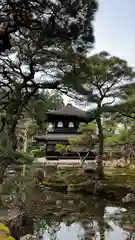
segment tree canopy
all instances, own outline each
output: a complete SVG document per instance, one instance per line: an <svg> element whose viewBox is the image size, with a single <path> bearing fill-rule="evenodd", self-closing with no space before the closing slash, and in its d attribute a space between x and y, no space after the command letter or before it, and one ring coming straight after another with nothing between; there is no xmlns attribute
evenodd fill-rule
<svg viewBox="0 0 135 240"><path fill-rule="evenodd" d="M26 112L25 110L24 116L26 116L36 120L36 121L40 128L41 126L41 125L45 123L46 117L46 112L49 110L56 110L54 109L59 108L63 106L64 106L64 102L61 94L56 90L50 91L50 92L47 90L42 90L41 92L37 92L31 99L26 107Z"/></svg>
<svg viewBox="0 0 135 240"><path fill-rule="evenodd" d="M103 166L104 140L103 122L102 120L103 114L109 112L113 113L124 112L127 105L127 101L121 103L121 99L124 87L125 86L132 84L135 74L134 70L130 67L126 61L117 57L113 56L106 52L100 52L100 53L81 59L80 65L73 70L69 70L63 77L68 87L69 92L70 92L72 97L76 98L78 101L83 102L89 107L90 120L92 115L94 119L96 119L98 130L99 143L98 160L98 168L99 172L103 177ZM94 106L92 110L91 104Z"/></svg>
<svg viewBox="0 0 135 240"><path fill-rule="evenodd" d="M11 161L12 155L14 159L17 144L15 134L18 122L25 110L33 99L33 97L37 97L40 89L56 89L64 91L65 89L65 82L57 78L56 73L64 73L66 69L71 69L78 65L82 56L94 43L93 22L96 11L98 6L96 0L74 0L65 1L35 0L34 1L28 0L3 0L0 4L0 87L0 93L1 125L0 133L5 133L5 151L0 157L0 166L2 170L0 176L1 180L3 173Z"/></svg>
<svg viewBox="0 0 135 240"><path fill-rule="evenodd" d="M72 41L79 46L85 46L91 43L93 43L94 39L92 24L92 20L97 9L97 2L94 0L86 1L76 0L63 1L37 0L32 1L30 0L19 0L15 1L9 0L3 0L0 5L0 52L4 52L6 49L10 49L13 45L12 40L14 40L16 32L19 38L23 31L28 35L38 35L38 39L36 42L37 45L52 44L53 40L55 40L58 42Z"/></svg>

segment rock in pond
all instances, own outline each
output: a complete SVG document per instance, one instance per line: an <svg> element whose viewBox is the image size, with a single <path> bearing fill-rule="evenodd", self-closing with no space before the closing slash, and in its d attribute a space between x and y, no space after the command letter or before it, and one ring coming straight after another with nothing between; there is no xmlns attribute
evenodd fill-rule
<svg viewBox="0 0 135 240"><path fill-rule="evenodd" d="M28 234L20 238L20 240L38 240L37 236Z"/></svg>
<svg viewBox="0 0 135 240"><path fill-rule="evenodd" d="M104 191L106 187L108 185L100 181L92 180L91 181L87 181L79 184L69 184L68 188L68 192L77 192L90 194L95 195L99 195L104 192Z"/></svg>
<svg viewBox="0 0 135 240"><path fill-rule="evenodd" d="M106 192L105 191L105 190L107 186L107 184L106 184L101 181L96 181L94 185L93 194L95 195L99 195Z"/></svg>
<svg viewBox="0 0 135 240"><path fill-rule="evenodd" d="M122 199L123 204L124 203L128 203L135 202L135 195L131 193L129 193L124 197Z"/></svg>
<svg viewBox="0 0 135 240"><path fill-rule="evenodd" d="M39 168L36 172L35 176L36 178L37 183L38 182L42 182L43 181L45 176L44 175L44 171L43 171L40 169Z"/></svg>

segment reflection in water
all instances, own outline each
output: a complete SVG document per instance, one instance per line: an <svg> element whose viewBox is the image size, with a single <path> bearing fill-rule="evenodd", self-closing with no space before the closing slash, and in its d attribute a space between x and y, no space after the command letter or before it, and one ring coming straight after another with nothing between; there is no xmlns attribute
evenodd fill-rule
<svg viewBox="0 0 135 240"><path fill-rule="evenodd" d="M66 226L66 224L65 223L61 223L60 226L60 227L54 238L49 238L51 237L49 233L46 230L44 233L43 237L45 240L60 239L68 240L71 239L78 240L79 235L84 234L84 232L80 225L78 224L74 224L74 223L70 226Z"/></svg>
<svg viewBox="0 0 135 240"><path fill-rule="evenodd" d="M50 193L50 192L44 195L44 202L43 200L43 196L40 202L38 198L38 206L36 201L28 212L33 216L34 222L34 228L36 233L44 240L108 240L133 240L134 238L129 236L130 234L133 235L133 229L129 229L135 221L134 220L135 216L132 216L132 219L130 219L130 212L123 208L118 207L106 206L108 204L102 199L95 199L91 197L87 196L83 197L80 195L69 195ZM128 221L131 220L131 222Z"/></svg>
<svg viewBox="0 0 135 240"><path fill-rule="evenodd" d="M92 232L90 227L89 232L86 233L82 227L78 224L73 223L70 227L66 226L66 224L61 222L60 227L57 233L53 234L45 230L43 237L44 240L67 240L71 239L76 240L117 240L115 239L122 240L127 240L129 235L128 233L121 231L123 230L112 222L109 222L113 229L114 230L107 231L102 235L99 234L101 233L97 230L95 233L92 229ZM97 224L95 224L96 229L97 228Z"/></svg>

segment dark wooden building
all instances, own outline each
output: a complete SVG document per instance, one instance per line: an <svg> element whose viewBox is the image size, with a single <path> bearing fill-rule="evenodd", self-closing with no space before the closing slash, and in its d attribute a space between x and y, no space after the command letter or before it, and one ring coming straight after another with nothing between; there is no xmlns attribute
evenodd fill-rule
<svg viewBox="0 0 135 240"><path fill-rule="evenodd" d="M78 132L78 128L80 123L88 123L88 120L86 112L69 104L66 104L68 105L60 109L52 110L47 112L47 122L51 124L52 128L45 134L47 135L38 136L36 137L36 141L45 143L46 153L46 159L51 160L57 160L62 158L69 159L78 159L78 154L73 152L68 153L70 154L64 155L64 156L57 152L56 151L56 144L62 144L66 145L69 144L68 139L71 138L75 137L79 134ZM93 159L95 158L95 154L91 152L91 153L88 157L88 159ZM86 153L84 152L80 153L86 155Z"/></svg>

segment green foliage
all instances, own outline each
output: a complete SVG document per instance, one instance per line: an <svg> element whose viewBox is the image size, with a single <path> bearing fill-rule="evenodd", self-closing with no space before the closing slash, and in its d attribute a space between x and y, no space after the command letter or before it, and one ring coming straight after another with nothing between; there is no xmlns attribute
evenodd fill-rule
<svg viewBox="0 0 135 240"><path fill-rule="evenodd" d="M0 84L0 100L1 112L4 116L1 120L1 127L0 132L4 133L5 137L4 142L5 151L2 153L6 155L4 163L6 165L10 164L9 159L14 162L17 147L16 140L16 131L18 122L21 118L29 116L35 119L40 129L34 127L31 131L36 132L36 131L46 129L44 110L52 109L56 104L63 102L60 95L54 91L52 95L47 92L41 92L41 90L58 90L65 92L66 84L67 83L57 78L56 73L64 73L68 69L74 68L74 65L78 65L81 57L94 42L93 26L92 23L98 6L96 0L89 0L83 1L79 0L65 2L61 0L57 2L53 1L35 0L31 2L31 0L23 0L9 1L3 0L0 4L1 13L0 14L0 47L1 59ZM52 14L47 17L46 12L51 12ZM16 34L18 30L21 34ZM33 133L29 132L29 136ZM32 113L30 116L30 109Z"/></svg>
<svg viewBox="0 0 135 240"><path fill-rule="evenodd" d="M31 164L34 162L34 156L32 154L28 153L23 153L20 158L20 160L22 160L24 164L30 165Z"/></svg>
<svg viewBox="0 0 135 240"><path fill-rule="evenodd" d="M17 152L13 152L11 156L7 156L9 161L8 165L12 165L11 166L15 164L18 165L26 164L28 165L32 164L34 160L34 156L33 154L28 152L24 153L16 151ZM2 152L0 154L0 159L1 157L0 161L1 159L0 163L3 163L5 165L4 161L3 161L5 157L6 159L5 153L5 151L4 153L2 149Z"/></svg>
<svg viewBox="0 0 135 240"><path fill-rule="evenodd" d="M69 145L56 144L56 151L62 153L60 154L64 155L70 151L72 151L72 147Z"/></svg>
<svg viewBox="0 0 135 240"><path fill-rule="evenodd" d="M125 160L129 159L130 160L134 160L135 139L135 135L134 122L133 123L130 119L130 122L128 118L124 117L121 120L120 116L119 118L115 119L111 130L110 132L110 127L108 133L106 129L105 133L106 133L104 137L105 137L105 149L110 149L110 153L113 152L119 152L119 153ZM105 129L105 124L104 127ZM106 126L107 128L107 125Z"/></svg>
<svg viewBox="0 0 135 240"><path fill-rule="evenodd" d="M29 139L35 135L40 131L40 129L39 125L38 125L36 120L32 120L31 124L29 125L27 135L28 135L28 139Z"/></svg>
<svg viewBox="0 0 135 240"><path fill-rule="evenodd" d="M46 119L46 112L49 110L54 110L54 109L62 107L64 104L62 96L59 92L55 90L50 92L47 89L46 91L44 90L39 93L35 94L32 99L31 99L27 108L26 116L27 115L30 117L35 119L35 121L31 127L32 130L39 131L45 129L46 129L47 125L45 121Z"/></svg>
<svg viewBox="0 0 135 240"><path fill-rule="evenodd" d="M135 132L133 132L131 126L130 128L129 124L127 129L124 128L124 126L122 126L118 129L117 127L117 130L111 135L106 137L105 140L105 141L109 143L110 141L110 143L118 145L118 144L120 145L125 144L129 144L134 143L135 139Z"/></svg>
<svg viewBox="0 0 135 240"><path fill-rule="evenodd" d="M11 160L9 164L10 165L14 164L19 165L25 164L29 165L33 163L34 159L34 156L30 153L26 153L28 152L24 153L20 152L16 151L17 152L14 152L12 156L10 158Z"/></svg>
<svg viewBox="0 0 135 240"><path fill-rule="evenodd" d="M41 148L35 148L31 150L31 155L32 153L35 158L37 157L41 157L44 156L45 152L44 154L45 149L40 147Z"/></svg>
<svg viewBox="0 0 135 240"><path fill-rule="evenodd" d="M56 144L56 151L62 153L60 154L64 155L71 151L72 152L76 152L79 156L82 163L85 161L90 151L93 150L94 147L97 142L97 137L96 133L95 124L94 123L90 123L79 127L78 131L80 132L79 136L73 137L75 138L70 138L68 139L69 143L69 145ZM83 157L79 154L83 151L86 151L86 155Z"/></svg>
<svg viewBox="0 0 135 240"><path fill-rule="evenodd" d="M90 109L90 115L93 114L95 115L95 118L105 112L114 111L112 112L117 112L121 109L121 104L116 104L116 100L120 100L122 92L122 87L128 83L130 86L132 78L134 80L135 73L133 69L129 67L126 61L117 57L113 56L106 52L100 52L100 53L93 55L88 58L84 58L80 65L76 70L76 74L72 75L74 79L69 83L69 87L72 89L75 96L78 100L82 101L82 100L90 104L94 104L94 109L92 113ZM68 74L64 76L66 78Z"/></svg>
<svg viewBox="0 0 135 240"><path fill-rule="evenodd" d="M108 52L101 52L91 56L89 58L85 57L75 69L67 72L64 76L71 91L73 91L73 95L78 101L86 103L90 108L88 112L89 120L92 118L96 120L98 131L98 144L99 142L98 151L98 169L99 177L103 177L103 167L104 141L104 133L102 123L102 119L103 114L111 112L111 114L125 112L125 108L128 108L127 101L121 101L122 91L123 86L131 83L135 76L134 70L130 67L126 61L115 56L111 56ZM72 74L72 81L68 82L68 77ZM91 104L94 106L92 110ZM108 137L108 141L112 142L111 141ZM131 107L131 100L129 104ZM75 73L73 76L73 71Z"/></svg>

